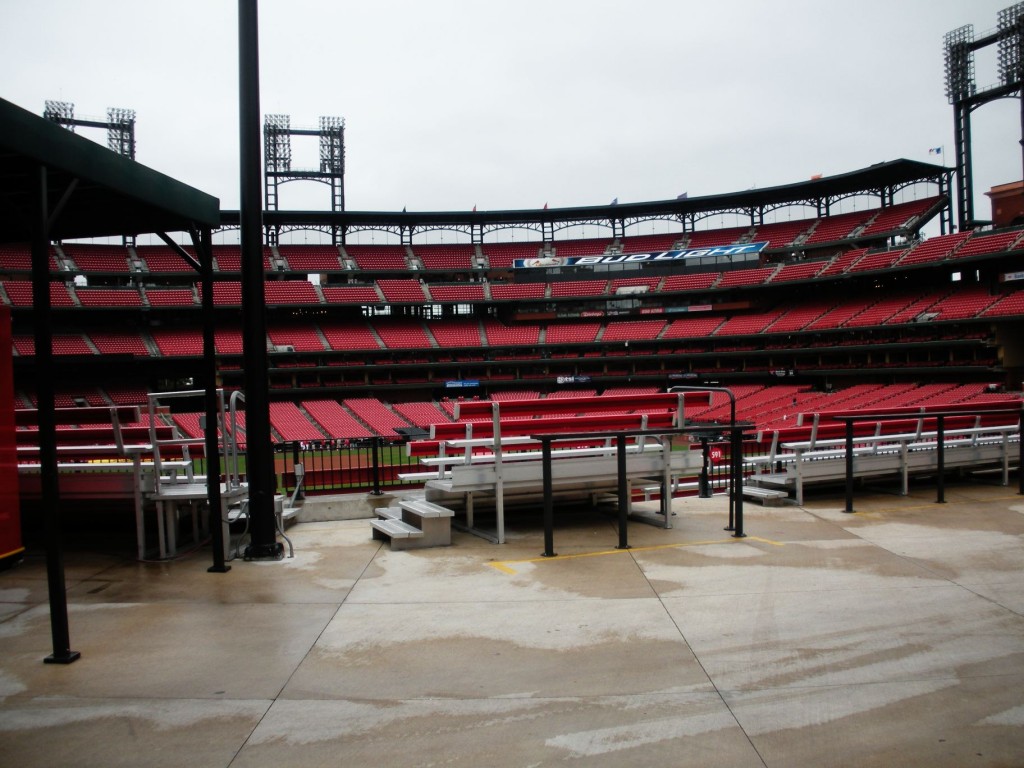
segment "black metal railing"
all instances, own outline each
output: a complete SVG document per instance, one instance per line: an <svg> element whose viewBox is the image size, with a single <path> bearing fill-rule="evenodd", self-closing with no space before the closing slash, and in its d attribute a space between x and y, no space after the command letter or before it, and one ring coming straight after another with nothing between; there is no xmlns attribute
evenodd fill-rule
<svg viewBox="0 0 1024 768"><path fill-rule="evenodd" d="M289 495L298 485L296 465L302 465L302 490L309 493L344 492L368 492L377 496L389 489L409 486L397 476L401 473L420 470L417 459L406 456L406 438L393 440L378 437L358 440L337 439L318 441L294 441L275 444L275 470L280 491Z"/></svg>

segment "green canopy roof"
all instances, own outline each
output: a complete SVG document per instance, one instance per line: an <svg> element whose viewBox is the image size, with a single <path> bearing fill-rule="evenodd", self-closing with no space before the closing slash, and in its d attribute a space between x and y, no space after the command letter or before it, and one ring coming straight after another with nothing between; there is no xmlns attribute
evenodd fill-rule
<svg viewBox="0 0 1024 768"><path fill-rule="evenodd" d="M53 240L159 232L183 231L194 225L215 227L219 222L219 200L65 129L0 98L0 242L28 242L31 236L30 226L39 204L34 199L34 175L42 165L47 168L48 204L50 211L73 188L60 213L51 224L50 235Z"/></svg>

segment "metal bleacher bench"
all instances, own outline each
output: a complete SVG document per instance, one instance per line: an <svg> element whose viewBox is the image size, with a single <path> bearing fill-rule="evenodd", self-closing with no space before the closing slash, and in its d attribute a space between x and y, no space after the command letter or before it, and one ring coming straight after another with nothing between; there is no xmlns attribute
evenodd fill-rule
<svg viewBox="0 0 1024 768"><path fill-rule="evenodd" d="M161 484L165 487L201 480L192 475L193 462L186 455L182 458L154 460L151 427L135 426L140 420L140 409L136 406L58 408L54 410L54 421L58 426L75 425L79 428L58 431L57 470L61 478L60 493L63 499L94 500L131 500L135 511L138 555L141 560L145 555L146 531L144 504ZM17 434L19 441L17 448L20 491L27 499L41 495L40 448L34 432L21 430ZM36 409L18 409L15 416L18 426L34 425L39 420ZM167 554L164 521L157 523L161 558ZM172 427L161 426L155 430L162 436L172 434ZM198 536L198 522L193 520L194 533Z"/></svg>
<svg viewBox="0 0 1024 768"><path fill-rule="evenodd" d="M762 471L747 480L747 486L794 493L796 503L803 504L805 486L811 484L838 483L846 478L846 457L845 438L783 442L782 451L761 459ZM910 433L863 435L854 438L853 476L859 478L898 475L901 480L901 492L905 495L908 491L910 475L934 473L937 469L938 437L935 431L916 430ZM944 449L944 466L948 469L975 469L994 467L1001 470L1006 485L1013 452L1009 448L1020 440L1019 425L995 425L945 430Z"/></svg>
<svg viewBox="0 0 1024 768"><path fill-rule="evenodd" d="M684 402L709 404L710 394L689 392L562 399L463 402L457 405L456 422L432 425L429 439L408 443L409 456L418 456L426 471L400 474L401 479L424 481L421 500L429 511L446 510L447 514L425 515L414 512L412 500L399 503L400 515L393 511L380 513L383 519L373 522L375 538L390 538L393 549L450 543L450 522L456 510L464 514L466 530L503 544L505 504L537 503L542 497L542 456L539 443L528 435L547 431L565 435L565 441L552 451L553 492L563 498L592 499L617 490L616 446L611 439L573 441L573 433L682 426ZM699 473L702 462L699 452L672 451L671 440L646 437L632 442L627 449L627 482L636 484L648 494L671 486L674 476ZM474 513L479 504L494 505L497 529L494 534L476 529ZM662 523L669 528L667 512ZM430 535L422 526L432 527Z"/></svg>

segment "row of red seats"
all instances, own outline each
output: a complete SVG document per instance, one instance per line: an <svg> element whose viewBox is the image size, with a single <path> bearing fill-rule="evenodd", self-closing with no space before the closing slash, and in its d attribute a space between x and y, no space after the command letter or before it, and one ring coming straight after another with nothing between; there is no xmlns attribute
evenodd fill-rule
<svg viewBox="0 0 1024 768"><path fill-rule="evenodd" d="M899 325L922 320L933 322L1018 315L1024 312L1024 289L995 296L979 285L966 285L949 290L903 291L883 297L856 297L837 306L830 300L813 300L769 310L732 315L693 313L672 319L659 318L515 324L511 327L493 320L393 320L305 323L272 326L267 333L275 351L307 352L394 349L426 349L607 343L610 348L599 354L614 354L616 345L655 339L677 340L769 334L785 334L802 331ZM176 329L154 328L147 339L139 331L117 330L57 333L54 337L54 353L68 355L114 354L179 356L202 354L202 337L200 328ZM216 333L216 347L221 354L241 354L242 336L239 328L219 328ZM14 347L19 356L35 353L31 335L15 334Z"/></svg>

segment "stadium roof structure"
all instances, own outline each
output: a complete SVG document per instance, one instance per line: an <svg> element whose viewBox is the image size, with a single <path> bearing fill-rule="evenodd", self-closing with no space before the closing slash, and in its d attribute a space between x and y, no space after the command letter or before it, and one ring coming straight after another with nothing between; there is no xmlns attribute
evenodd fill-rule
<svg viewBox="0 0 1024 768"><path fill-rule="evenodd" d="M50 217L50 237L55 240L157 232L186 231L193 226L216 226L219 222L219 203L218 199L140 164L0 98L0 242L29 242L37 207L37 168L46 167L49 205L59 206L58 215Z"/></svg>
<svg viewBox="0 0 1024 768"><path fill-rule="evenodd" d="M420 230L440 226L477 227L483 230L519 224L579 223L593 221L625 222L665 217L696 220L715 213L740 212L752 215L792 204L815 205L824 209L828 203L860 194L877 194L888 204L888 195L906 186L924 182L936 183L944 194L949 189L954 170L943 166L904 159L876 163L864 169L802 182L722 194L657 201L576 207L487 211L409 212L351 211L264 211L264 224L269 227L279 227L300 222L307 225L363 228L373 226ZM223 224L238 224L238 212L225 210Z"/></svg>
<svg viewBox="0 0 1024 768"><path fill-rule="evenodd" d="M31 242L34 297L44 297L33 302L42 506L45 529L51 622L54 651L45 661L70 664L80 656L69 648L67 605L61 546L54 395L53 333L48 284L48 251L52 240L102 236L189 231L199 253L205 295L203 311L207 417L212 424L217 416L214 392L216 368L213 329L211 228L219 222L219 200L150 169L6 101L0 99L0 242ZM210 459L210 504L219 499L219 471L215 457ZM217 455L215 431L210 430L206 442L207 456Z"/></svg>

